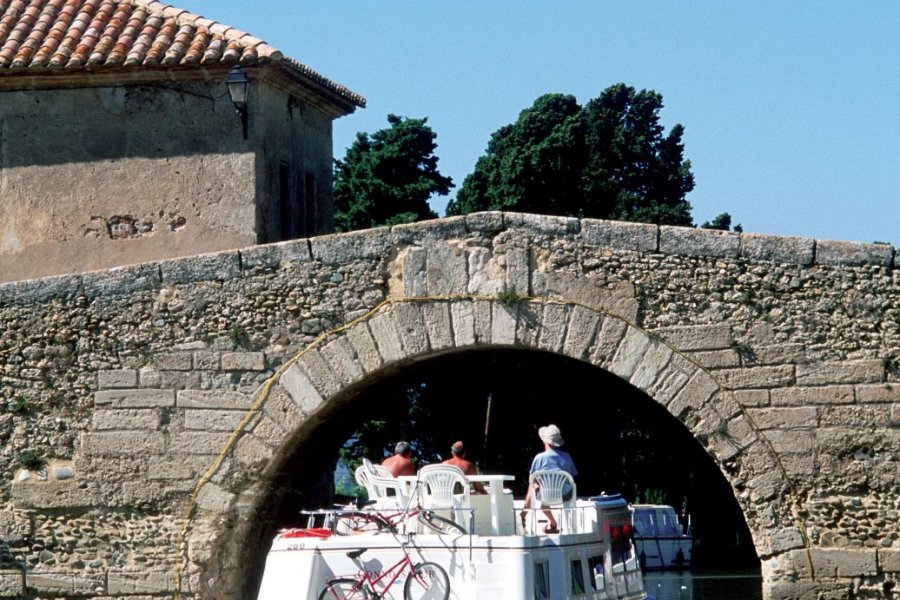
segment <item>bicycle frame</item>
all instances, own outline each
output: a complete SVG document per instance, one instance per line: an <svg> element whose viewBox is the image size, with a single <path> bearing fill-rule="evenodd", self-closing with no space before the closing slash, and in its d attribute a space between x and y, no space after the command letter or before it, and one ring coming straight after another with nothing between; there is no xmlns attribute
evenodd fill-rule
<svg viewBox="0 0 900 600"><path fill-rule="evenodd" d="M387 569L382 571L378 576L373 578L366 569L361 568L357 576L357 580L361 582L365 582L373 593L378 593L375 586L390 575L390 580L384 586L381 595L387 592L405 571L409 570L410 576L414 576L413 564L408 554L404 548L404 556L396 563Z"/></svg>

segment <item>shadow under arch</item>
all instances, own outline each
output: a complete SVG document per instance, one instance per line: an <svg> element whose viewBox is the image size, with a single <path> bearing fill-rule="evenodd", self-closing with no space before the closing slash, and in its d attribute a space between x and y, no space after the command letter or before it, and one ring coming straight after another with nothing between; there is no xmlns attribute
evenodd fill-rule
<svg viewBox="0 0 900 600"><path fill-rule="evenodd" d="M534 351L601 374L609 381L619 381L637 397L664 409L708 453L735 496L734 469L725 465L740 459L741 453L753 448L759 470L778 470L777 456L764 444L743 408L709 373L658 338L616 315L580 305L545 299L525 299L512 306L484 298L463 297L450 299L417 299L386 302L355 321L326 334L283 365L263 387L248 417L237 430L234 444L223 451L223 462L253 463L247 459L255 435L259 414L277 412L276 405L287 406L302 415L264 459L252 477L216 483L214 473L198 484L196 496L208 485L226 485L235 495L211 541L208 567L212 598L255 597L269 541L287 506L323 504L325 496L313 493L297 498L297 481L316 482L309 489L321 490L332 482L325 464L333 466L333 455L322 457L324 447L335 452L352 430L354 419L345 418L368 389L427 363L485 351ZM759 547L758 531L751 531L755 547ZM195 515L189 512L187 525Z"/></svg>

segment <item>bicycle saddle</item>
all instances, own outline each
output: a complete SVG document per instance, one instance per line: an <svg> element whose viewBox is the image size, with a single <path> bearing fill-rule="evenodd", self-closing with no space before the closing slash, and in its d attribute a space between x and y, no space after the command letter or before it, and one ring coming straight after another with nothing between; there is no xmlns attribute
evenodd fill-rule
<svg viewBox="0 0 900 600"><path fill-rule="evenodd" d="M363 549L359 549L351 551L346 553L348 557L352 560L354 560L360 557L366 550L364 547Z"/></svg>

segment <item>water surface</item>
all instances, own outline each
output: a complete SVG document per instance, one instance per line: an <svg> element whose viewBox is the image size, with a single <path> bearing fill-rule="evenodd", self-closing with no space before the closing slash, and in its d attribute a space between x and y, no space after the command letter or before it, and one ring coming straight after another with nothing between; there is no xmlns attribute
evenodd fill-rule
<svg viewBox="0 0 900 600"><path fill-rule="evenodd" d="M726 571L718 572L706 571L694 573L687 571L681 572L648 572L644 574L644 582L648 597L657 600L762 600L762 589L761 576L758 571Z"/></svg>

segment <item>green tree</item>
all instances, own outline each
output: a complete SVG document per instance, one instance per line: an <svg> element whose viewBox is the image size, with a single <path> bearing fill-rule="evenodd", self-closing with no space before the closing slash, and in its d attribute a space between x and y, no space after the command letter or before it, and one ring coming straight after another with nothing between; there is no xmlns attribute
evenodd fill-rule
<svg viewBox="0 0 900 600"><path fill-rule="evenodd" d="M335 161L334 182L334 219L336 230L345 231L428 219L438 217L429 207L428 200L433 194L446 195L454 185L451 178L441 175L437 168L438 158L434 155L436 134L426 123L428 118L416 119L400 117L392 114L387 117L389 127L371 134L360 132L342 160Z"/></svg>
<svg viewBox="0 0 900 600"><path fill-rule="evenodd" d="M715 217L712 221L707 221L702 224L701 228L727 231L732 230L736 232L742 232L743 230L741 224L734 225L733 230L731 226L732 218L730 214L726 212L724 212Z"/></svg>
<svg viewBox="0 0 900 600"><path fill-rule="evenodd" d="M665 224L692 225L691 208L685 197L695 186L689 163L683 156L683 127L675 124L666 136L658 120L663 96L653 91L639 90L617 83L581 108L571 95L551 94L542 96L521 113L517 121L498 130L491 136L486 154L479 159L474 170L465 180L456 197L448 206L448 214L455 215L484 210L507 210L584 217L603 218Z"/></svg>

